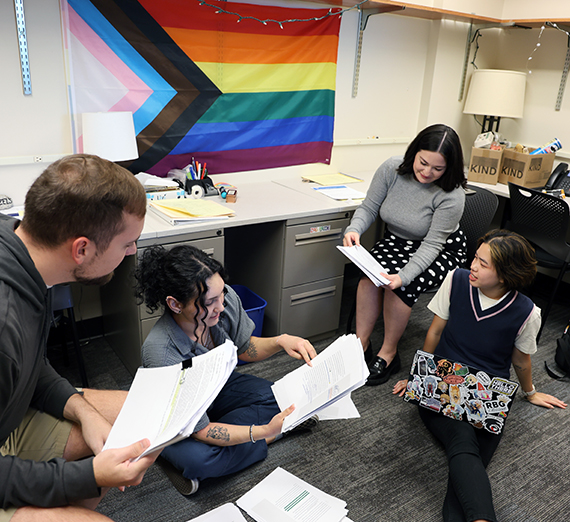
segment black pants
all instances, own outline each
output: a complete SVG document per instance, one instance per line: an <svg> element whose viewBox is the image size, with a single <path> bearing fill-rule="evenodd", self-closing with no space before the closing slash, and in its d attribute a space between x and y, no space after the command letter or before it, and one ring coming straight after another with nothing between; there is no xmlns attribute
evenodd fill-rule
<svg viewBox="0 0 570 522"><path fill-rule="evenodd" d="M421 419L429 430L442 444L447 455L449 470L447 491L443 507L443 518L445 522L470 522L480 519L497 522L493 504L491 487L486 469L500 441L502 434L494 434L482 429L478 429L464 421L458 421L433 412L418 406Z"/></svg>

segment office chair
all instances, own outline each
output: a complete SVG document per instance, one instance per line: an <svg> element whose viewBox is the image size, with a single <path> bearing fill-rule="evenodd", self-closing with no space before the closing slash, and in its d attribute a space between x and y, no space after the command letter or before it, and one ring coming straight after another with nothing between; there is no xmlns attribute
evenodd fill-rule
<svg viewBox="0 0 570 522"><path fill-rule="evenodd" d="M509 182L510 205L511 213L506 228L518 233L527 239L535 248L537 262L538 266L558 270L558 276L542 315L542 323L536 339L538 343L556 294L559 285L564 275L569 268L570 256L570 244L566 241L570 217L570 208L565 201L554 196L529 188L525 188Z"/></svg>
<svg viewBox="0 0 570 522"><path fill-rule="evenodd" d="M460 227L464 232L466 236L467 248L467 260L465 267L468 269L476 251L478 239L487 232L498 207L498 197L489 190L470 185L466 185L468 190L466 194L464 211L460 223ZM354 333L352 326L356 311L356 295L347 319L346 330L347 334ZM429 291L437 291L436 287Z"/></svg>
<svg viewBox="0 0 570 522"><path fill-rule="evenodd" d="M74 312L74 305L70 284L61 284L52 287L52 310L54 313L60 311L65 311L70 324L73 342L75 349L80 376L83 387L88 387L88 381L78 335ZM67 346L64 335L62 335L62 344L65 364L68 365L67 350Z"/></svg>
<svg viewBox="0 0 570 522"><path fill-rule="evenodd" d="M497 196L488 190L468 184L463 215L460 220L460 227L466 235L467 247L467 261L465 267L469 268L476 252L478 239L488 231L498 206L499 201Z"/></svg>

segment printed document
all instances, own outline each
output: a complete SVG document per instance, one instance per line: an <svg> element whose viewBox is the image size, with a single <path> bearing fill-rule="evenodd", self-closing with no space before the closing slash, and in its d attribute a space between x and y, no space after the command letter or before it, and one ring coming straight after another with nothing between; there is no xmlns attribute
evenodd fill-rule
<svg viewBox="0 0 570 522"><path fill-rule="evenodd" d="M359 182L363 182L363 180L359 178L342 173L334 173L332 174L326 174L307 176L302 176L302 181L307 182L313 182L318 184L322 186L327 186Z"/></svg>
<svg viewBox="0 0 570 522"><path fill-rule="evenodd" d="M141 456L165 447L191 435L197 423L223 387L237 364L237 348L230 340L204 354L175 365L157 368L139 368L134 379L125 402L111 430L104 449L124 447L144 438L151 440L151 445Z"/></svg>
<svg viewBox="0 0 570 522"><path fill-rule="evenodd" d="M337 200L360 199L364 199L366 196L366 194L360 191L350 188L345 185L336 185L338 186L333 186L315 187L314 190L331 198Z"/></svg>
<svg viewBox="0 0 570 522"><path fill-rule="evenodd" d="M360 245L355 245L348 247L336 245L338 249L364 272L367 277L378 287L390 283L390 281L381 274L388 272L366 249Z"/></svg>
<svg viewBox="0 0 570 522"><path fill-rule="evenodd" d="M272 390L279 406L282 411L294 403L296 409L284 419L282 431L285 432L300 424L313 415L332 405L363 385L370 373L364 360L363 349L359 339L353 334L341 336L312 360L312 366L304 365L293 371L272 385ZM326 418L330 419L334 414L334 408L326 410ZM339 413L339 418L346 418L343 413Z"/></svg>
<svg viewBox="0 0 570 522"><path fill-rule="evenodd" d="M250 491L237 500L236 504L258 522L340 522L346 519L347 511L345 502L314 487L283 469L278 467Z"/></svg>
<svg viewBox="0 0 570 522"><path fill-rule="evenodd" d="M227 503L206 513L196 518L192 519L186 522L246 522L246 520L239 509L234 505L230 503Z"/></svg>

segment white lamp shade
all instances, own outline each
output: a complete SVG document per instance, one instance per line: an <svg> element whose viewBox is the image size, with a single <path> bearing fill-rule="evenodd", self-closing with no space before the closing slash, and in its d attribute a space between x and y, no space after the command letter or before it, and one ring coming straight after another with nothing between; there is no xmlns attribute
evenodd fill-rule
<svg viewBox="0 0 570 522"><path fill-rule="evenodd" d="M526 74L521 72L504 70L478 69L473 72L463 112L467 114L515 118L522 118L523 114L526 79Z"/></svg>
<svg viewBox="0 0 570 522"><path fill-rule="evenodd" d="M94 154L110 161L124 161L139 158L133 119L131 112L98 112L96 113L82 113L83 152L87 154Z"/></svg>

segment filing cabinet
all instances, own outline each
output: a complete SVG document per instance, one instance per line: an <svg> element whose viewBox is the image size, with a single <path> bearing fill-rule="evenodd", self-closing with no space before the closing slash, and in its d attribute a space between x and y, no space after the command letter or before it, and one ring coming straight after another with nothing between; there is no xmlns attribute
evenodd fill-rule
<svg viewBox="0 0 570 522"><path fill-rule="evenodd" d="M346 259L335 246L342 244L343 233L350 220L350 212L336 212L312 217L252 225L226 230L226 266L232 282L243 284L268 301L265 311L263 335L270 336L286 333L313 338L325 335L338 328L343 285L343 276Z"/></svg>
<svg viewBox="0 0 570 522"><path fill-rule="evenodd" d="M111 282L101 288L101 303L103 315L103 325L106 339L130 372L134 374L141 364L140 353L141 346L153 326L162 314L162 308L151 315L144 304L138 305L134 293L134 280L133 273L138 258L148 246L158 243L166 248L170 248L183 244L189 244L203 250L209 255L223 263L224 259L224 240L223 229L210 231L182 234L158 240L140 241L137 255L126 257L115 271L115 275Z"/></svg>

